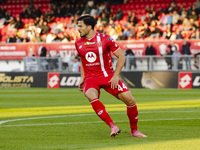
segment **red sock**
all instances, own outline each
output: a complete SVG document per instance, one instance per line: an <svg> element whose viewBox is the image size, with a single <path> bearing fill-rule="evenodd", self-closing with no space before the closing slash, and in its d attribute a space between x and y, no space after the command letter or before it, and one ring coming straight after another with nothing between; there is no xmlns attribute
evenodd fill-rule
<svg viewBox="0 0 200 150"><path fill-rule="evenodd" d="M90 102L94 110L99 117L111 128L111 127L116 126L110 117L106 110L104 105L100 102L98 98L91 100Z"/></svg>
<svg viewBox="0 0 200 150"><path fill-rule="evenodd" d="M138 115L138 112L136 104L129 106L127 106L127 114L129 118L130 124L131 132L135 130L137 130Z"/></svg>

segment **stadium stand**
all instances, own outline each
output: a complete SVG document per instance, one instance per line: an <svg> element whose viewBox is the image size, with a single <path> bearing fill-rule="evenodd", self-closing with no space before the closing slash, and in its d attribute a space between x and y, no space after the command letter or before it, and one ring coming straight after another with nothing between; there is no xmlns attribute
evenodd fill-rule
<svg viewBox="0 0 200 150"><path fill-rule="evenodd" d="M67 0L65 1L43 0L8 0L1 2L0 8L1 15L0 28L1 42L42 42L35 38L35 35L38 31L45 42L47 37L51 31L52 32L53 25L59 21L63 24L64 30L54 35L54 40L59 42L66 38L69 41L75 41L78 37L78 32L75 32L76 20L78 16L84 13L90 13L99 20L96 29L98 32L102 22L102 15L105 13L107 20L102 29L101 32L109 34L119 40L119 33L122 32L127 29L129 33L126 36L125 40L132 40L130 39L138 40L143 39L147 40L152 39L168 39L173 40L174 38L173 34L176 34L175 40L177 37L177 31L182 33L180 39L198 39L199 35L200 11L199 0L158 0L111 0L103 1L92 0L94 1L83 0L82 4L76 0L71 1ZM23 24L23 28L16 28L16 18L20 17ZM171 14L173 18L172 21L178 16L178 21L169 23L168 24L166 19L163 23L162 20L170 17ZM147 23L150 30L150 35L144 35L145 29L143 24ZM132 12L134 13L137 20L135 25L132 20L128 21L131 18ZM188 21L184 22L185 21L182 16L188 18ZM48 33L44 33L42 32L48 28ZM47 27L42 23L47 21ZM115 21L111 26L110 20ZM181 12L186 11L186 16ZM121 28L121 29L117 28L118 23ZM189 21L189 25L185 24ZM38 22L36 18L39 18ZM175 13L176 10L177 16Z"/></svg>

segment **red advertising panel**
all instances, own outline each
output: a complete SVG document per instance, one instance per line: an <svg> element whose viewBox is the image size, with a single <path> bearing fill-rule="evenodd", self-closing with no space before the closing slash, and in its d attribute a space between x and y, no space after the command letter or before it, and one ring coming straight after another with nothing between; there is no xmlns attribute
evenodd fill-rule
<svg viewBox="0 0 200 150"><path fill-rule="evenodd" d="M10 44L0 44L0 60L12 60L21 59L21 60L25 57L30 57L34 55L36 56L40 56L40 52L42 47L42 45L46 47L46 49L50 52L51 56L56 56L56 54L61 52L62 51L68 51L66 50L72 51L74 50L75 52L75 44L73 43L37 43L36 44L32 43L20 43L14 44L8 43Z"/></svg>
<svg viewBox="0 0 200 150"><path fill-rule="evenodd" d="M190 72L179 72L179 73L178 88L181 89L191 89L192 87L192 73Z"/></svg>
<svg viewBox="0 0 200 150"><path fill-rule="evenodd" d="M48 80L47 87L50 88L59 88L59 85L60 77L59 73L48 73Z"/></svg>
<svg viewBox="0 0 200 150"><path fill-rule="evenodd" d="M55 42L53 43L14 43L0 44L0 60L17 59L22 59L25 57L31 57L32 55L39 56L40 54L41 47L43 44L53 57L55 55L58 53L61 54L63 50L64 51L75 51L75 44L70 42L68 43L63 43ZM155 48L157 56L165 53L165 51L169 50L168 46L171 42L170 40L166 40L148 41L143 40L141 41L128 41L118 42L116 43L120 46L122 50L124 50L126 46L132 50L133 50L136 56L140 56L145 55L145 50L149 42L151 42L153 47ZM198 40L189 40L187 41L191 43L190 49L192 54L196 54L199 51L200 47L200 41ZM183 42L183 40L175 40L174 42L176 45L179 51L181 51L181 47Z"/></svg>

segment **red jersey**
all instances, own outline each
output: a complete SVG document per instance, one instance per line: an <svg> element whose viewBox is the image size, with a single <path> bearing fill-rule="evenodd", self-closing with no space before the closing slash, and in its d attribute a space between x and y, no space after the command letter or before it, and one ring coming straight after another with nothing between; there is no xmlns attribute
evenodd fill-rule
<svg viewBox="0 0 200 150"><path fill-rule="evenodd" d="M111 55L111 51L114 52L118 50L120 48L119 47L109 35L102 34L98 33L96 33L95 36L90 39L82 38L78 39L75 43L76 48L81 58L82 65L84 69L84 74L85 78L90 77L112 77L113 75L113 71Z"/></svg>

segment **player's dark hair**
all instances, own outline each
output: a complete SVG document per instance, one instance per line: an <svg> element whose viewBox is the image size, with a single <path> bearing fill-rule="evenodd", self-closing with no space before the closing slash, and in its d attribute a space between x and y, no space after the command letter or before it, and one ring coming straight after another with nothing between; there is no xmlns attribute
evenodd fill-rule
<svg viewBox="0 0 200 150"><path fill-rule="evenodd" d="M93 30L94 30L94 28L97 22L94 17L93 17L90 15L83 15L79 17L78 20L79 21L83 21L85 25L88 25L86 26L91 25Z"/></svg>

